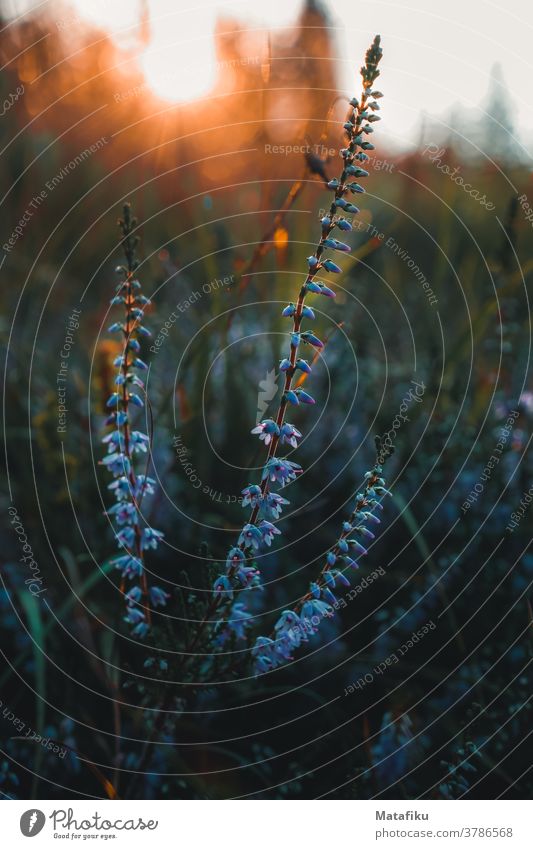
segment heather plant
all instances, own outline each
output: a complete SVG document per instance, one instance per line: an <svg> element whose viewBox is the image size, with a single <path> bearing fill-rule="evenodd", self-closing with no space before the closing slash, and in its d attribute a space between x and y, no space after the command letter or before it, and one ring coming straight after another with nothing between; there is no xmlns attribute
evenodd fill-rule
<svg viewBox="0 0 533 849"><path fill-rule="evenodd" d="M145 567L145 551L158 548L163 533L147 524L142 513L143 498L154 494L154 481L148 474L150 451L150 436L141 430L133 429L133 412L144 407L145 384L138 374L147 370L147 365L141 358L141 338L150 336L150 332L142 323L145 307L151 302L142 292L136 273L139 263L136 257L136 246L139 238L134 232L138 221L131 216L130 206L126 203L119 224L126 264L118 266L116 271L120 281L111 302L111 306L121 306L125 312L123 320L115 322L109 327L109 333L118 333L123 341L123 349L113 362L117 370L115 381L116 389L106 402L111 411L105 423L111 428L102 441L109 451L102 462L114 479L108 487L117 501L106 513L115 524L117 544L122 553L112 561L122 576L121 590L126 602L126 622L132 626L132 636L139 638L146 637L152 622L152 609L166 604L169 596L161 587L149 585ZM135 460L147 456L140 470Z"/></svg>
<svg viewBox="0 0 533 849"><path fill-rule="evenodd" d="M240 637L246 624L246 611L242 601L235 602L235 593L260 585L260 575L255 559L256 553L270 546L275 536L281 533L275 522L289 502L273 488L283 489L303 472L301 466L287 456L281 457L277 451L284 446L296 449L303 434L285 418L290 407L316 404L313 396L303 389L297 375L308 376L313 368L300 352L305 345L319 353L325 345L311 330L303 329L304 320L313 321L316 315L306 301L310 294L334 299L335 291L319 279L322 272L338 275L342 270L329 255L330 251L349 253L350 246L332 236L334 230L351 231L352 224L345 215L354 216L360 211L346 196L364 194L364 188L356 181L369 175L363 166L373 145L367 138L373 131L373 124L380 120L378 101L383 95L372 88L379 74L378 65L382 56L380 37L376 36L365 57L365 65L361 68L362 88L360 99L352 98L343 128L347 137L347 146L339 151L344 165L339 177L328 181L327 188L334 194L329 210L321 221L321 235L313 253L307 260L308 270L296 300L283 309L282 315L292 321L287 354L278 365L284 376L284 383L276 417L261 421L252 431L265 445L267 452L260 482L249 484L243 491L242 507L252 511L236 543L228 552L224 571L214 582L214 599L207 612L205 621L215 614L219 615L218 629L227 634L232 631ZM366 475L365 490L359 494L349 520L344 522L340 536L327 554L326 562L317 580L311 583L309 591L293 609L283 611L276 624L274 637L258 637L252 650L256 672L266 672L291 659L291 652L316 632L321 618L332 615L336 599L332 591L339 584L349 585L349 580L340 568L359 568L354 556L367 554L359 538L374 538L366 523L380 522L373 512L386 492L379 452L376 464Z"/></svg>

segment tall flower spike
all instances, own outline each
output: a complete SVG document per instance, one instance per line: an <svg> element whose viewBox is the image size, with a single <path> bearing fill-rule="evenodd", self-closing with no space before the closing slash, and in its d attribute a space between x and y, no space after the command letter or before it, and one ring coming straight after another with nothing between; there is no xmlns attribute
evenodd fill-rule
<svg viewBox="0 0 533 849"><path fill-rule="evenodd" d="M112 561L122 575L121 587L126 603L126 622L132 626L132 635L139 638L145 637L151 626L152 608L166 604L168 594L158 587L149 588L144 565L144 551L149 548L156 548L163 535L161 531L141 525L141 506L144 498L154 493L154 482L146 473L150 444L148 435L131 427L131 407L143 408L144 383L136 372L146 370L147 366L138 355L141 348L139 337L151 335L142 323L145 307L151 302L141 292L140 282L135 278L137 269L136 248L139 237L133 234L138 222L131 215L130 205L126 204L123 209L123 218L118 221L122 236L122 243L126 264L115 269L120 280L111 304L123 306L124 319L111 325L108 332L120 334L123 341L123 352L114 360L117 371L115 382L117 389L106 402L110 412L105 424L113 427L102 440L109 452L102 462L115 478L108 488L113 492L117 503L107 511L117 527L114 535L122 553ZM135 464L135 455L141 456L145 474L137 474Z"/></svg>
<svg viewBox="0 0 533 849"><path fill-rule="evenodd" d="M340 604L333 591L340 585L345 587L351 584L342 567L347 571L360 565L351 555L362 556L368 552L356 537L374 539L373 533L367 528L367 523L380 523L374 512L382 509L381 499L389 494L382 476L382 463L388 454L377 437L376 444L377 455L374 467L365 474L365 485L363 491L357 494L352 512L348 520L344 522L339 537L327 554L325 562L317 579L310 584L309 592L299 600L292 610L284 612L270 637L258 637L252 651L256 675L271 670L293 659L293 651L308 641L308 636L318 633L322 620L333 616Z"/></svg>
<svg viewBox="0 0 533 849"><path fill-rule="evenodd" d="M339 177L329 182L329 189L335 193L329 211L321 221L321 235L313 254L307 258L307 271L296 302L290 302L282 314L292 320L288 351L282 360L280 369L286 376L276 419L263 421L251 431L264 441L268 449L260 484L249 484L244 492L243 507L251 506L251 514L238 539L236 546L246 559L252 559L259 550L270 544L272 533L264 533L264 519L259 520L265 513L271 486L276 484L283 488L302 472L300 465L277 456L278 445L286 442L295 447L284 426L287 406L314 404L314 398L302 390L293 389L293 379L298 368L308 373L312 370L299 356L300 345L305 344L320 350L324 347L323 343L313 332L301 330L303 318L314 318L313 312L305 303L306 295L313 294L334 297L336 292L315 278L320 271L335 275L342 270L333 260L323 257L325 250L349 252L349 246L331 237L334 227L348 232L352 227L345 214L355 215L359 209L344 199L345 194L359 190L353 188L355 184L347 182L349 177L363 178L369 173L353 163L365 162L369 157L365 151L373 149L373 145L363 137L372 130L368 109L375 110L370 100L381 96L380 92L372 92L372 86L379 73L377 66L381 58L380 36L376 36L366 55L365 64L361 70L363 87L360 101L353 97L344 126L349 145L340 151L344 166ZM192 642L193 647L213 614L218 612L221 620L230 612L232 597L227 590L226 578L232 588L240 589L237 573L243 566L227 556L225 572L215 583L215 596L209 606ZM276 643L263 637L269 650L275 650ZM283 500L275 502L275 512L279 514ZM285 639L282 646L290 654L290 646ZM260 578L256 572L256 585ZM317 604L324 603L315 599Z"/></svg>

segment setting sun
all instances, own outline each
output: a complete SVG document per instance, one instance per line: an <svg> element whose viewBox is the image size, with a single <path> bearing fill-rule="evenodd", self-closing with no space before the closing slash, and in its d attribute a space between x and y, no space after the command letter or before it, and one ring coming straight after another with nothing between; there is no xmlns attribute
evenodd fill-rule
<svg viewBox="0 0 533 849"><path fill-rule="evenodd" d="M155 14L150 18L150 40L147 48L141 58L141 65L148 84L157 96L172 102L187 101L205 95L214 87L216 80L216 64L215 49L212 34L215 22L213 10L196 8L179 12L169 10L171 5L159 3ZM164 10L164 5L170 6L168 11Z"/></svg>

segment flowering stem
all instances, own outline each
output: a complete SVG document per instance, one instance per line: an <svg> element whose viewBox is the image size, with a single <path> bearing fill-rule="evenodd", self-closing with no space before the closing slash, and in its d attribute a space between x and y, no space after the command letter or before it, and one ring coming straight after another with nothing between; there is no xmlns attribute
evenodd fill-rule
<svg viewBox="0 0 533 849"><path fill-rule="evenodd" d="M243 492L243 506L251 505L251 512L235 546L229 552L224 573L215 580L214 587L215 597L208 606L206 612L185 652L189 653L197 645L212 615L225 605L226 612L231 610L234 590L249 589L258 584L260 574L253 564L255 553L263 544L270 545L274 535L280 533L279 529L264 517L277 519L282 508L288 501L270 490L270 482L275 481L282 488L302 471L298 464L277 457L278 445L286 443L296 447L300 432L285 420L288 404L315 404L314 399L300 388L293 388L293 379L298 369L307 374L312 370L307 361L298 357L300 343L306 343L319 350L325 346L311 331L301 331L303 317L314 319L314 311L304 303L308 293L312 293L334 298L336 293L315 278L319 272L340 273L341 269L331 259L322 257L326 248L349 253L349 246L330 237L335 226L342 231L352 230L351 224L344 216L338 217L338 210L355 215L359 209L343 198L348 192L361 194L365 190L357 183L348 183L348 177L366 177L369 173L355 163L368 161L366 151L375 147L363 137L373 132L372 124L381 119L374 113L380 109L375 99L369 103L370 98L380 98L382 93L370 90L379 73L377 66L381 58L380 36L376 36L365 57L365 64L361 69L363 88L360 101L352 97L344 127L348 140L348 146L340 151L344 164L340 177L329 181L326 187L335 193L330 208L321 222L321 236L312 255L307 258L308 271L295 304L291 303L283 310L283 315L292 318L292 329L288 357L281 361L280 370L285 372L284 387L275 420L268 419L260 423L252 432L258 433L268 447L266 460L260 484L250 484ZM338 543L343 548L344 537Z"/></svg>
<svg viewBox="0 0 533 849"><path fill-rule="evenodd" d="M320 260L325 248L323 244L335 227L335 216L338 208L337 201L342 201L343 196L346 192L346 182L349 176L347 169L353 160L353 156L344 156L345 164L339 179L329 211L322 221L322 234L313 255L317 262L311 267L299 294L293 319L293 334L298 334L302 323L304 303L308 288L320 266ZM364 77L360 102L354 109L349 109L345 127L352 124L353 130L346 130L350 140L348 150L351 155L355 154L358 142L356 141L363 121L368 117L366 113L367 104L371 94L371 87L377 74L370 77ZM296 369L296 364L298 345L291 344L289 361L290 365L286 372L284 388L275 422L279 430L283 425L288 404L287 393L292 389L292 382ZM267 462L275 457L280 437L279 433L275 433L270 443L266 460ZM252 510L249 523L254 524L257 519L261 503L257 502ZM261 483L261 492L263 497L269 490L269 480L267 476ZM379 51L379 36L376 36L373 47ZM366 147L373 147L366 142ZM367 53L367 68L369 63ZM376 67L380 56L375 63Z"/></svg>
<svg viewBox="0 0 533 849"><path fill-rule="evenodd" d="M134 254L138 238L133 232L137 222L131 215L130 206L125 204L123 217L119 222L122 234L122 244L127 264L115 269L122 279L110 304L123 304L125 313L124 321L114 323L108 330L112 333L119 333L123 341L122 353L114 360L118 370L115 378L116 390L107 401L107 405L112 411L105 424L113 425L113 430L103 438L108 447L108 455L101 461L115 477L109 487L114 493L117 503L107 512L117 523L116 540L123 553L114 560L114 565L122 571L121 591L125 596L127 607L126 621L133 626L132 635L143 638L152 626L152 608L165 605L169 595L161 587L149 586L146 574L144 553L147 548L156 548L163 536L162 532L141 523L141 505L144 497L153 493L153 481L148 475L152 447L153 419L150 403L146 400L151 426L149 435L131 428L131 412L134 407L144 408L145 402L139 393L131 390L138 388L145 396L145 385L136 372L148 369L146 364L138 355L141 349L139 338L150 336L149 330L141 324L146 306L151 302L140 292L141 286L136 277L138 262ZM135 474L135 455L140 452L147 454L145 474ZM125 586L127 579L135 582L126 593Z"/></svg>
<svg viewBox="0 0 533 849"><path fill-rule="evenodd" d="M133 225L129 212L129 207L124 208L125 215L120 224L124 238L122 243L127 263L127 274L124 286L125 292L125 310L126 314L124 332L125 341L121 369L124 379L122 386L122 408L126 416L122 431L124 438L124 453L128 461L129 470L128 477L131 486L130 493L131 502L135 508L135 519L133 523L135 538L135 554L143 566L140 578L143 598L143 604L148 625L151 625L151 613L146 572L144 566L144 553L142 547L142 541L141 530L138 519L138 510L139 506L135 494L138 488L130 444L129 405L129 398L127 377L132 366L129 346L131 335L137 320L132 317L132 310L135 303L132 282L135 269L135 237L131 236Z"/></svg>

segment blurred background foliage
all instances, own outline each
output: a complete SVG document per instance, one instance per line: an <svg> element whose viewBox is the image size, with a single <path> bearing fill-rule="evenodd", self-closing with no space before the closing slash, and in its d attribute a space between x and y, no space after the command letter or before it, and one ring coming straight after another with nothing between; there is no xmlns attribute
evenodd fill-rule
<svg viewBox="0 0 533 849"><path fill-rule="evenodd" d="M527 459L533 404L529 369L532 230L515 198L532 192L530 163L501 127L508 119L497 71L480 145L493 159L481 158L461 137L461 113L451 131L421 120L418 147L407 153L377 147L336 300L315 322L328 344L312 375L317 407L292 419L307 434L298 458L307 472L291 489L292 509L306 506L282 521L283 541L263 562L266 589L256 608L258 632L268 633L278 611L299 597L314 577L373 455L373 435L387 432L414 377L426 386L422 403L411 406L386 474L393 493L361 576L381 565L386 573L334 619L296 663L260 679L229 680L219 686L173 685L171 711L155 746L142 746L176 670L173 664L194 606L188 586L205 595L211 568L206 557L223 557L244 515L235 500L262 459L250 430L256 421L259 385L281 356L282 306L294 296L317 231L324 179L337 173L335 157L323 153L339 147L339 121L345 110L330 58L336 54L323 9L309 1L291 32L249 32L236 21L221 20L217 38L219 76L214 96L176 106L155 98L110 39L99 30L59 30L43 12L9 25L0 44L2 101L23 82L25 93L2 117L2 245L35 197L76 156L103 137L106 143L50 190L1 266L1 340L4 364L5 445L10 485L1 492L4 521L0 699L25 725L70 747L65 760L16 735L12 721L1 715L3 759L0 788L6 796L63 798L68 795L225 798L250 794L266 797L484 797L525 798L532 791L526 734L531 725L527 670L531 657L531 512L511 534L505 529L531 484L531 461ZM112 388L117 345L105 335L119 246L115 221L125 200L131 201L142 224L140 279L153 304L146 319L155 337L174 309L191 298L156 354L146 349L154 424L154 466L160 487L152 508L167 540L148 565L173 594L150 651L131 641L123 621L118 581L107 562L115 547L104 509L110 503L99 461L105 401ZM69 361L67 431L58 435L56 378L69 315L75 307L83 310ZM17 508L47 588L44 599L28 595L17 539L9 525L9 504ZM395 667L353 696L343 692L431 619L438 626ZM461 506L481 476L512 410L520 413L481 497L463 514ZM443 147L443 160L496 206L489 212L430 160L427 145ZM389 239L421 269L437 299L434 305ZM268 153L266 145L319 145L318 155ZM175 451L178 436L202 486L195 487ZM143 666L150 653L169 662L168 670Z"/></svg>

